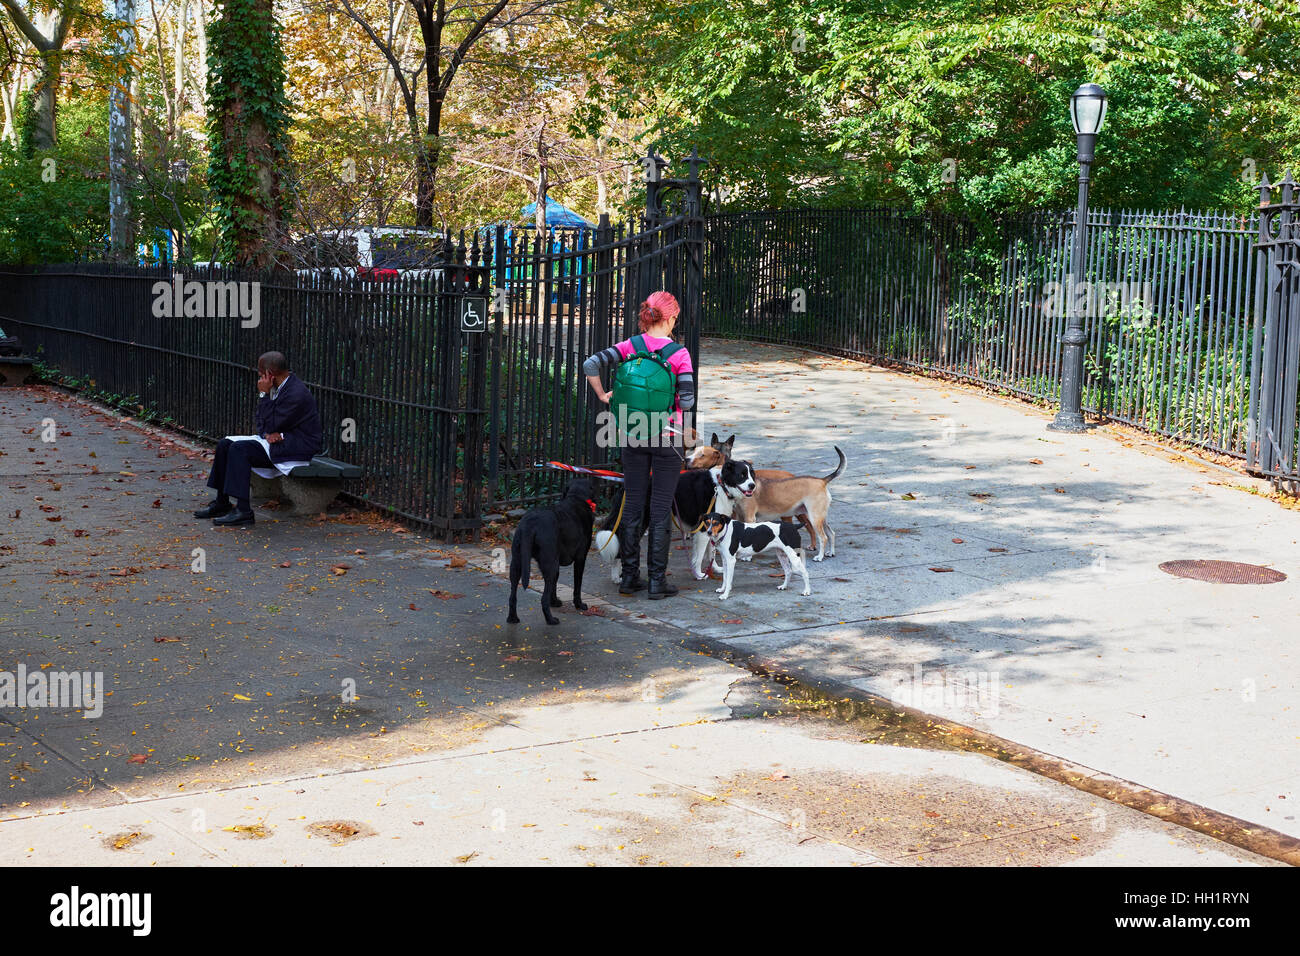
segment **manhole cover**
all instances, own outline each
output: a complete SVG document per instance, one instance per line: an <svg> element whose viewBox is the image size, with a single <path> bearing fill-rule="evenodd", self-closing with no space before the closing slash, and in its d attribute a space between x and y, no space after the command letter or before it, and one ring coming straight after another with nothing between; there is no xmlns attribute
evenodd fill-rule
<svg viewBox="0 0 1300 956"><path fill-rule="evenodd" d="M1217 560L1179 560L1164 562L1158 566L1161 571L1179 577L1215 583L1250 584L1263 584L1276 583L1286 580L1286 574L1267 567L1243 563Z"/></svg>

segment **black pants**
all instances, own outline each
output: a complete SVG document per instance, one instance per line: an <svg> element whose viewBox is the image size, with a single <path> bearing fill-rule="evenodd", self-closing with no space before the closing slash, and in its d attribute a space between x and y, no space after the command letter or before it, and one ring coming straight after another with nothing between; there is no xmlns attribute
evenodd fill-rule
<svg viewBox="0 0 1300 956"><path fill-rule="evenodd" d="M247 501L250 495L251 468L256 467L271 467L272 463L260 442L254 441L232 442L224 437L216 446L215 457L207 485L222 495L232 497L239 501Z"/></svg>
<svg viewBox="0 0 1300 956"><path fill-rule="evenodd" d="M625 513L640 514L649 495L650 525L657 524L670 514L683 462L677 450L672 447L645 448L641 447L623 447L622 452L622 464L624 477Z"/></svg>

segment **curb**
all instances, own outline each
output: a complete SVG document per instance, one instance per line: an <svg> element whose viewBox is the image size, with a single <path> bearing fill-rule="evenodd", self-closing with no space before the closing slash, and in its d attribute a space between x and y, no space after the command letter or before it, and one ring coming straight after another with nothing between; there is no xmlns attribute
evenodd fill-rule
<svg viewBox="0 0 1300 956"><path fill-rule="evenodd" d="M849 716L867 716L888 724L915 724L916 733L941 739L949 748L986 755L1091 794L1288 865L1300 866L1300 838L1226 814L989 733L899 704L834 679L824 677L755 654L740 651L715 639L686 634L682 642L687 648L724 661L807 694L813 700L849 707Z"/></svg>

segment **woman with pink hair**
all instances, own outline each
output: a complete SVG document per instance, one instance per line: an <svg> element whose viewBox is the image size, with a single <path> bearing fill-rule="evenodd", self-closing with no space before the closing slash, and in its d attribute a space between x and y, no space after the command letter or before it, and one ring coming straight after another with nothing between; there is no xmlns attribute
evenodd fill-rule
<svg viewBox="0 0 1300 956"><path fill-rule="evenodd" d="M676 392L673 412L667 417L667 427L644 442L629 434L620 435L625 497L620 528L622 572L618 590L629 595L645 587L639 576L641 522L649 496L648 598L655 600L676 594L678 589L666 581L670 534L671 509L683 460L684 414L695 407L695 382L689 350L673 342L672 335L681 309L673 295L665 291L654 291L639 309L639 335L590 356L582 367L591 388L602 402L609 404L612 393L603 388L602 373L635 356L639 350L655 352L676 376Z"/></svg>

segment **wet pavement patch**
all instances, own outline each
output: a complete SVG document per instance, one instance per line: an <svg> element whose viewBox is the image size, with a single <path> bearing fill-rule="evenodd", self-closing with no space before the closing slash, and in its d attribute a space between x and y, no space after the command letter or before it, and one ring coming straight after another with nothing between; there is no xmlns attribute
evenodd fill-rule
<svg viewBox="0 0 1300 956"><path fill-rule="evenodd" d="M742 774L721 783L719 798L779 816L799 839L822 838L858 849L885 860L921 865L958 862L947 857L959 854L964 865L985 865L1005 863L1050 865L1093 855L1107 840L1093 820L1105 820L1081 797L1062 801L1060 791L1015 791L979 786L953 778L929 777L921 780L890 774L871 777L821 770L812 773Z"/></svg>
<svg viewBox="0 0 1300 956"><path fill-rule="evenodd" d="M119 851L129 850L152 839L151 835L141 830L127 830L104 838L103 845L110 850Z"/></svg>
<svg viewBox="0 0 1300 956"><path fill-rule="evenodd" d="M378 835L377 831L363 823L346 820L326 820L309 824L306 829L314 836L323 836L330 840L332 846L340 846L361 839Z"/></svg>

